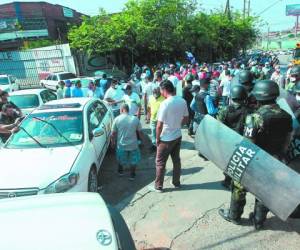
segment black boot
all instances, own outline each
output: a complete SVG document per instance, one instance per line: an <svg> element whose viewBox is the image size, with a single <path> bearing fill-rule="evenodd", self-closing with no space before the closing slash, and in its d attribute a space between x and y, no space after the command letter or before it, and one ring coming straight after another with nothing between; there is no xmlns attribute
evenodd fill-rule
<svg viewBox="0 0 300 250"><path fill-rule="evenodd" d="M269 209L263 205L263 203L256 199L255 202L254 212L250 213L249 218L252 223L253 224L255 229L258 230L262 229L265 221L266 221L268 210L269 212Z"/></svg>
<svg viewBox="0 0 300 250"><path fill-rule="evenodd" d="M240 186L232 185L232 192L231 197L230 208L228 209L220 209L219 212L220 216L226 220L231 222L235 224L240 224L241 222L241 217L243 213L244 207L246 203L246 191Z"/></svg>
<svg viewBox="0 0 300 250"><path fill-rule="evenodd" d="M240 218L235 219L232 215L231 210L229 209L219 209L219 211L218 211L220 216L224 219L237 225L241 224L240 223Z"/></svg>

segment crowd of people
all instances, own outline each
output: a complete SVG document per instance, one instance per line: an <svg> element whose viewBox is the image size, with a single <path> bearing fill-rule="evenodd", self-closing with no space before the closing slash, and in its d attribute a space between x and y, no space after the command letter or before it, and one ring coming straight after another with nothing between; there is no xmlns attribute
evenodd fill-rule
<svg viewBox="0 0 300 250"><path fill-rule="evenodd" d="M280 107L276 101L281 94L290 106L299 121L300 95L300 66L288 65L287 72L283 74L279 65L267 63L263 65L256 65L252 62L246 65L241 65L237 62L229 62L220 65L196 64L189 65L167 64L152 68L145 66L141 68L136 66L130 80L122 87L127 97L122 99L119 95L111 96L110 103L115 104L123 101L125 106L121 108L122 114L135 116L137 124L142 110L144 111L146 124L150 122L152 147L156 152L156 177L154 186L149 187L150 191L163 192L163 182L167 159L171 156L173 164L173 172L172 185L176 188L180 188L180 173L181 169L180 148L182 136L181 129L183 125L187 125L189 135L193 136L205 115L210 115L241 135L247 138L274 157L286 163L288 161L287 152L293 135L292 116ZM227 188L231 189L232 195L229 209L220 209L219 214L226 220L239 225L246 201L247 190L238 182L233 180L228 174L224 172L225 178L222 184ZM141 124L129 126L124 130L119 123L119 116L113 130L116 134L120 129L124 135L130 135L135 141L134 151L126 153L126 161L123 153L116 153L120 164L121 174L123 174L123 165L129 165L135 170L141 155L137 153L140 128ZM262 228L269 210L260 200L256 198L254 210L250 215L250 219L256 229ZM299 211L295 211L293 216L299 216ZM131 93L136 93L134 98Z"/></svg>
<svg viewBox="0 0 300 250"><path fill-rule="evenodd" d="M82 91L81 82L77 80L74 85L70 81L60 82L57 88L57 98L84 97L96 97L107 103L111 108L115 117L112 127L111 143L116 149L116 156L119 164L118 171L120 176L124 176L124 167L130 166L130 180L134 180L136 175L136 169L141 159L139 145L144 139L141 122L142 115L151 130L151 138L152 148L156 153L156 174L155 185L149 187L151 191L163 192L164 177L167 159L171 156L173 164L173 172L172 185L176 188L181 188L180 177L181 170L180 151L182 136L182 127L186 126L189 135L194 136L201 121L207 114L215 118L241 135L249 139L270 154L283 161L287 161L286 156L292 133L292 117L277 104L276 100L280 95L284 96L298 120L300 116L300 66L288 65L287 71L283 73L279 64L267 61L262 64L252 60L245 64L235 60L216 64L198 63L193 59L193 63L187 64L182 64L178 62L174 64L165 63L152 67L135 65L131 77L125 81L114 79L109 83L106 75L95 81L91 80L86 94ZM246 190L240 183L234 182L228 174L224 172L225 178L222 185L232 190L230 209L222 209L218 212L225 219L239 225L245 202ZM20 121L16 118L21 117L21 111L7 100L7 92L0 92L0 135L4 142ZM256 199L254 211L250 217L256 229L260 229L265 221L268 210L260 200Z"/></svg>

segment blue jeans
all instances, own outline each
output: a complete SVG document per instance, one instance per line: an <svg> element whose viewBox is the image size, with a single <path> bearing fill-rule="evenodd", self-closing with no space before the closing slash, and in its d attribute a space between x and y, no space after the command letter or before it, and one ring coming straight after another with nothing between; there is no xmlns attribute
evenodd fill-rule
<svg viewBox="0 0 300 250"><path fill-rule="evenodd" d="M156 129L157 121L150 121L151 137L151 141L153 145L156 145Z"/></svg>

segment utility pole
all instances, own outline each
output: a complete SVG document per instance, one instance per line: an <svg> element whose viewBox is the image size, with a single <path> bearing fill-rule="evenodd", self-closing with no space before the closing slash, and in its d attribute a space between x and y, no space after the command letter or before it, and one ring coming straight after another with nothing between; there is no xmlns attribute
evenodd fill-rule
<svg viewBox="0 0 300 250"><path fill-rule="evenodd" d="M243 13L243 17L245 20L246 14L246 0L244 0Z"/></svg>
<svg viewBox="0 0 300 250"><path fill-rule="evenodd" d="M230 2L231 1L227 0L225 10L225 14L227 14L230 19L231 14L230 13Z"/></svg>
<svg viewBox="0 0 300 250"><path fill-rule="evenodd" d="M268 27L267 40L267 50L269 50L270 36L270 26L268 23Z"/></svg>
<svg viewBox="0 0 300 250"><path fill-rule="evenodd" d="M250 7L251 3L249 2L252 0L244 0L243 15L244 20L245 19L247 15L248 18L250 15Z"/></svg>
<svg viewBox="0 0 300 250"><path fill-rule="evenodd" d="M295 38L297 39L298 28L299 24L299 15L297 15L296 18L295 31Z"/></svg>
<svg viewBox="0 0 300 250"><path fill-rule="evenodd" d="M252 0L248 0L248 17L250 17L250 12L251 5L250 1Z"/></svg>

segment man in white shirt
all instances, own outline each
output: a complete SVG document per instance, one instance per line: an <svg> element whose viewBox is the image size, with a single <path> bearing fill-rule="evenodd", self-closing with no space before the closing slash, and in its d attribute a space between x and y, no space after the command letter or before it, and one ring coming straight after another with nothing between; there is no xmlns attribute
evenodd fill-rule
<svg viewBox="0 0 300 250"><path fill-rule="evenodd" d="M136 118L140 118L141 102L140 98L138 94L132 91L132 86L128 84L124 87L125 94L123 98L124 102L128 105L129 109L129 115L132 115L138 117Z"/></svg>
<svg viewBox="0 0 300 250"><path fill-rule="evenodd" d="M172 183L176 189L180 187L180 182L181 164L180 155L181 137L182 139L181 129L182 125L187 123L189 115L187 105L185 100L179 96L175 96L175 88L172 82L168 80L161 82L161 93L166 99L161 104L157 116L156 141L157 148L156 163L156 175L155 186L150 186L149 188L151 191L162 192L166 165L169 156L171 156L173 163L173 176Z"/></svg>
<svg viewBox="0 0 300 250"><path fill-rule="evenodd" d="M276 82L277 83L279 87L283 88L285 87L284 84L285 86L284 82L284 78L280 71L281 69L279 65L276 65L275 67L275 71L273 72L271 76L271 80Z"/></svg>
<svg viewBox="0 0 300 250"><path fill-rule="evenodd" d="M176 90L177 87L178 82L179 84L179 80L175 75L175 71L172 69L170 69L169 74L168 80L172 82L172 83Z"/></svg>
<svg viewBox="0 0 300 250"><path fill-rule="evenodd" d="M220 87L222 87L222 98L223 104L224 106L228 105L229 98L230 94L231 84L231 77L230 70L226 70L225 73L226 78L223 79L220 84Z"/></svg>
<svg viewBox="0 0 300 250"><path fill-rule="evenodd" d="M113 80L111 84L111 86L106 92L104 96L104 100L110 105L113 111L115 117L119 115L120 113L120 106L123 101L124 92L123 91L118 85L118 84L117 80Z"/></svg>

